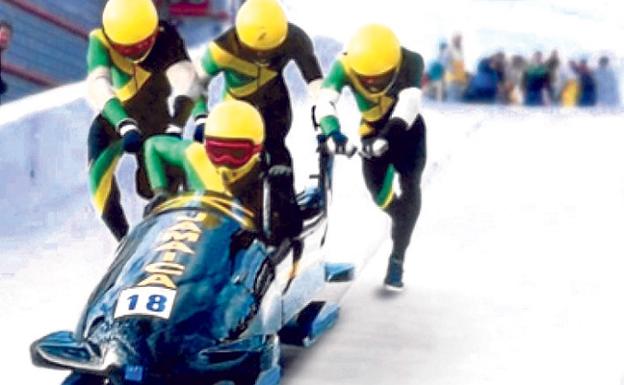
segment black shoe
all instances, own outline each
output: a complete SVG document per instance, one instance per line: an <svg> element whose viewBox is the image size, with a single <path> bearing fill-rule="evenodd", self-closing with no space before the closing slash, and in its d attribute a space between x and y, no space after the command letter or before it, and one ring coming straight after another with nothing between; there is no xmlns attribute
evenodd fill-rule
<svg viewBox="0 0 624 385"><path fill-rule="evenodd" d="M394 291L401 291L404 289L404 285L402 281L403 269L403 261L402 261L391 256L389 262L386 276L384 280L384 286L387 290Z"/></svg>

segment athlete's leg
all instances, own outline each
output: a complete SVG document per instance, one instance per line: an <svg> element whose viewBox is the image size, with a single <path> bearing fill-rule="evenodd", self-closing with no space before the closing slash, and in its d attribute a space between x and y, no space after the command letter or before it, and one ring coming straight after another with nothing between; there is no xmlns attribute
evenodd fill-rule
<svg viewBox="0 0 624 385"><path fill-rule="evenodd" d="M117 164L122 154L121 143L118 136L113 129L103 117L98 116L91 125L88 136L89 186L93 204L96 210L117 240L122 238L128 233L128 224L120 202L120 195L115 176Z"/></svg>
<svg viewBox="0 0 624 385"><path fill-rule="evenodd" d="M421 179L426 160L426 135L424 122L420 116L408 131L399 136L398 140L390 145L390 156L395 169L397 171L401 194L391 207L393 220L392 234L393 244L393 256L402 261L412 236L413 231L421 210Z"/></svg>
<svg viewBox="0 0 624 385"><path fill-rule="evenodd" d="M403 133L390 144L389 155L397 172L401 193L389 209L392 219L392 228L391 232L393 245L388 264L388 268L384 282L388 288L398 290L403 289L403 268L406 251L410 243L413 231L421 210L421 177L426 161L426 139L424 121L419 117L409 130Z"/></svg>
<svg viewBox="0 0 624 385"><path fill-rule="evenodd" d="M297 203L294 185L294 176L292 170L292 157L285 143L286 136L290 128L291 122L291 111L289 105L267 107L261 111L265 122L266 132L264 145L268 163L268 170L275 166L283 166L291 169L290 173L270 174L271 182L271 192L272 216L271 220L277 238L294 237L302 231L302 219L300 209Z"/></svg>

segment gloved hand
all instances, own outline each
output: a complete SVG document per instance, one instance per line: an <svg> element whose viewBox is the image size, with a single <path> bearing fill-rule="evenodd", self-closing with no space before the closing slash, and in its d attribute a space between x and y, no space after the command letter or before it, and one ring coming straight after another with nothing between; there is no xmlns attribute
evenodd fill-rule
<svg viewBox="0 0 624 385"><path fill-rule="evenodd" d="M179 127L173 124L169 124L164 134L170 136L180 138L182 137L182 128Z"/></svg>
<svg viewBox="0 0 624 385"><path fill-rule="evenodd" d="M204 139L204 135L205 123L207 116L206 114L200 114L196 116L194 121L195 125L195 129L194 131L193 138L196 142L203 143Z"/></svg>
<svg viewBox="0 0 624 385"><path fill-rule="evenodd" d="M158 189L154 191L154 196L147 204L144 209L143 216L145 217L149 215L153 210L168 199L170 198L171 194L164 190Z"/></svg>
<svg viewBox="0 0 624 385"><path fill-rule="evenodd" d="M361 156L365 158L370 159L374 157L380 157L389 150L389 145L388 140L382 137L378 136L371 136L373 137L362 138L362 148L360 152L359 152Z"/></svg>
<svg viewBox="0 0 624 385"><path fill-rule="evenodd" d="M345 155L349 157L353 156L357 150L357 148L349 143L349 138L341 132L336 130L329 134L329 138L331 139L330 144L333 144L333 149L331 145L329 150L336 154Z"/></svg>
<svg viewBox="0 0 624 385"><path fill-rule="evenodd" d="M136 122L132 119L125 119L119 123L118 127L118 131L122 137L122 147L125 152L131 153L135 153L139 151L141 147L142 143L142 138L141 133L138 127Z"/></svg>
<svg viewBox="0 0 624 385"><path fill-rule="evenodd" d="M284 177L291 176L293 172L292 168L288 166L284 165L274 165L269 168L268 173L269 177Z"/></svg>

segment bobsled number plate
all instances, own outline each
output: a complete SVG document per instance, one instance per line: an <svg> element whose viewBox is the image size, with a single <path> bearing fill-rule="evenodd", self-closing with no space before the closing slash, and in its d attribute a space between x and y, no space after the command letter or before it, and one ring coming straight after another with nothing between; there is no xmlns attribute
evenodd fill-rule
<svg viewBox="0 0 624 385"><path fill-rule="evenodd" d="M176 295L176 290L157 287L133 287L122 291L118 299L117 306L115 311L114 318L132 315L143 315L159 317L164 319L168 319L171 313Z"/></svg>

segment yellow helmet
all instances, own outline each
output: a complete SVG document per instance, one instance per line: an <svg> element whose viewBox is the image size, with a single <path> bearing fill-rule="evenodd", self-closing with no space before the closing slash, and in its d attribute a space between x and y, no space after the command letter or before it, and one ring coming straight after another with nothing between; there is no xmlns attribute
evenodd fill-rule
<svg viewBox="0 0 624 385"><path fill-rule="evenodd" d="M263 51L270 50L279 46L285 41L288 30L288 22L284 11L277 0L247 0L239 9L236 16L235 25L236 32L241 42L245 45L253 49Z"/></svg>
<svg viewBox="0 0 624 385"><path fill-rule="evenodd" d="M228 100L220 103L211 111L206 120L204 134L205 138L204 143L208 156L226 183L231 183L235 182L245 175L259 162L265 136L264 123L261 115L252 105L246 102L237 100Z"/></svg>
<svg viewBox="0 0 624 385"><path fill-rule="evenodd" d="M152 48L153 42L146 44L154 38L158 25L158 14L152 0L108 0L103 11L102 21L103 29L105 34L116 50L119 47L135 47L142 44L142 51L148 51ZM133 60L140 53L146 56L145 52L138 52L136 48L131 55L125 55L123 56L133 56Z"/></svg>
<svg viewBox="0 0 624 385"><path fill-rule="evenodd" d="M349 43L346 50L346 59L348 64L358 75L368 77L380 76L397 69L401 59L401 46L396 36L390 28L377 24L372 24L361 27Z"/></svg>

